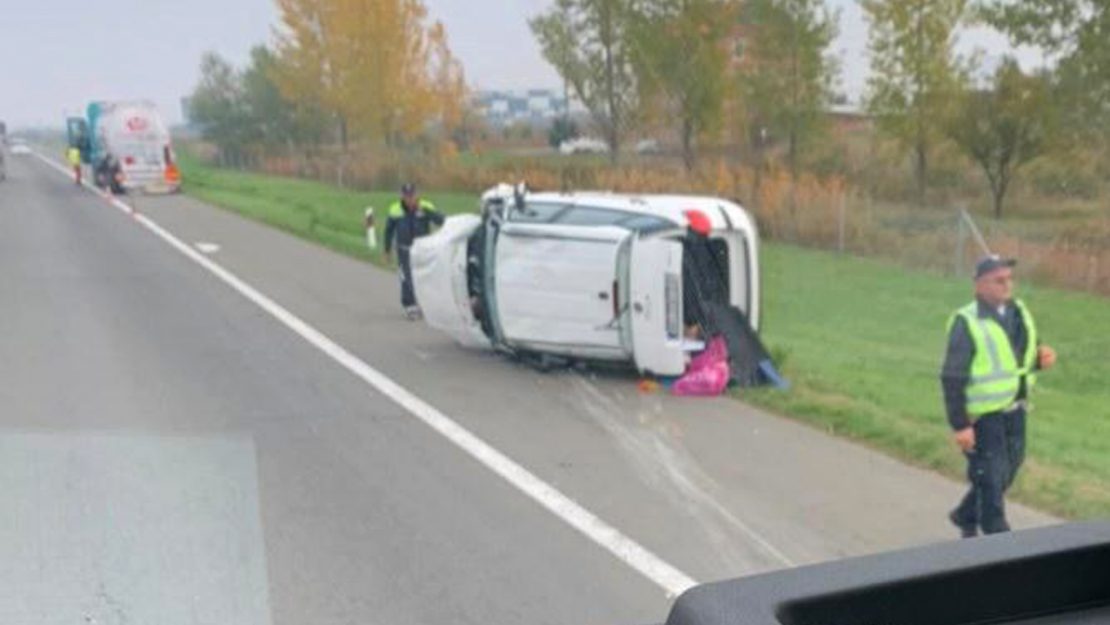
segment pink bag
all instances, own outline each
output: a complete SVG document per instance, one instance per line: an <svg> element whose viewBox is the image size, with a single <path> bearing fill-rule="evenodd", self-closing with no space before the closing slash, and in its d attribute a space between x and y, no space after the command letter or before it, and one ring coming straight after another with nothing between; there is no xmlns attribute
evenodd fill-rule
<svg viewBox="0 0 1110 625"><path fill-rule="evenodd" d="M723 338L719 336L711 340L707 349L692 359L686 373L674 383L671 390L674 395L681 396L715 396L723 393L728 384L731 372L728 362L727 346Z"/></svg>
<svg viewBox="0 0 1110 625"><path fill-rule="evenodd" d="M717 362L699 370L691 370L674 383L672 387L672 394L679 396L716 396L722 394L728 384L730 375L730 368L727 362Z"/></svg>
<svg viewBox="0 0 1110 625"><path fill-rule="evenodd" d="M687 373L704 368L711 364L721 362L727 362L728 358L727 345L725 339L721 336L717 336L710 340L707 348L693 357L687 369Z"/></svg>

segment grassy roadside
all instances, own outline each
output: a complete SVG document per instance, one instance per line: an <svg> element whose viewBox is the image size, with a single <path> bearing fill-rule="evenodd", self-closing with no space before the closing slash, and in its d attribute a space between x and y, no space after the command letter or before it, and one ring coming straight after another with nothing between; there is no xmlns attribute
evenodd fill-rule
<svg viewBox="0 0 1110 625"><path fill-rule="evenodd" d="M902 269L879 262L777 245L764 246L765 338L776 352L785 354L784 370L795 386L789 393L761 390L740 393L747 401L865 443L910 462L955 476L963 472L962 459L950 445L942 413L937 376L947 314L970 298L970 285L965 281ZM1029 459L1015 493L1018 499L1066 517L1086 518L1110 515L1110 384L1110 300L1029 286L1023 293L1037 315L1043 337L1060 352L1060 366L1042 377L1030 423ZM381 262L367 250L361 223L364 206L375 205L380 216L396 192L370 193L342 190L322 184L213 169L184 159L185 193L356 257ZM426 196L447 213L474 210L476 199L471 195L429 192Z"/></svg>
<svg viewBox="0 0 1110 625"><path fill-rule="evenodd" d="M944 331L948 313L971 299L969 282L922 272L907 271L880 262L769 244L764 248L765 312L764 338L776 352L787 353L784 366L795 387L789 394L763 390L743 393L746 400L882 449L910 462L954 476L963 475L963 461L948 441L937 377L944 344ZM1041 376L1030 419L1028 460L1014 494L1022 501L1073 519L1110 516L1110 359L1110 300L1024 285L1022 294L1036 314L1043 340L1057 348L1061 362L1056 369Z"/></svg>
<svg viewBox="0 0 1110 625"><path fill-rule="evenodd" d="M342 189L315 182L272 177L205 166L184 153L180 159L183 172L183 192L209 203L230 210L349 255L381 265L382 257L368 249L363 223L365 207L374 207L378 241L382 241L387 209L398 197L398 192L364 192ZM439 210L447 214L475 210L478 199L468 194L426 192L423 197L434 202Z"/></svg>

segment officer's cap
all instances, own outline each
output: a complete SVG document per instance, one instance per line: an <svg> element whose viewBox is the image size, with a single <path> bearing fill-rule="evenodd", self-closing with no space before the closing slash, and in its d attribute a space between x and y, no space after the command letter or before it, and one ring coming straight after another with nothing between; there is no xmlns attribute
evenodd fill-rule
<svg viewBox="0 0 1110 625"><path fill-rule="evenodd" d="M976 264L974 277L976 280L1000 268L1011 268L1017 265L1017 260L1012 258L1005 258L997 254L990 254L980 258Z"/></svg>

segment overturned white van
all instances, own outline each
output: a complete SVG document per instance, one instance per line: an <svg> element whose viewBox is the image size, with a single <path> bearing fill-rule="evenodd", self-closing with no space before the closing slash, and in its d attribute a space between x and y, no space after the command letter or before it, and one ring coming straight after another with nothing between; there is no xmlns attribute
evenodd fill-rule
<svg viewBox="0 0 1110 625"><path fill-rule="evenodd" d="M705 336L728 335L732 358L748 361L735 375L753 377L767 356L756 336L761 312L757 230L749 214L734 202L707 197L586 193L532 193L503 184L483 194L480 215L451 216L441 230L418 241L412 251L414 286L428 324L468 346L496 349L528 358L627 363L644 373L668 376L683 374L689 353L704 345Z"/></svg>

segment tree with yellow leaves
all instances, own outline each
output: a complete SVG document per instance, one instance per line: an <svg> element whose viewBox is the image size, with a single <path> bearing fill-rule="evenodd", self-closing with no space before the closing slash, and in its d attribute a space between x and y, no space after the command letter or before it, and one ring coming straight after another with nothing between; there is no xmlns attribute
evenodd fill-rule
<svg viewBox="0 0 1110 625"><path fill-rule="evenodd" d="M448 47L446 31L440 22L428 23L427 11L421 0L276 0L282 18L278 33L278 83L285 96L296 101L313 103L334 115L344 149L352 136L369 142L394 146L427 130L432 124L442 124L448 132L461 116L466 89L462 68Z"/></svg>

